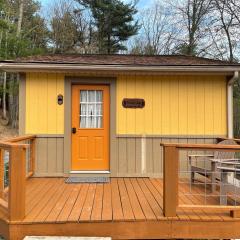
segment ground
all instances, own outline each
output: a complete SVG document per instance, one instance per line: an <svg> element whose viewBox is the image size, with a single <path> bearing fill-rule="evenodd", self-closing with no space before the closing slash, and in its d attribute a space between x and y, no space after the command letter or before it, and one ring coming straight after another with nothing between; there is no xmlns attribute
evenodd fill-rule
<svg viewBox="0 0 240 240"><path fill-rule="evenodd" d="M7 139L5 138L10 138L18 135L18 130L16 129L14 129L9 126L2 126L0 123L0 140Z"/></svg>

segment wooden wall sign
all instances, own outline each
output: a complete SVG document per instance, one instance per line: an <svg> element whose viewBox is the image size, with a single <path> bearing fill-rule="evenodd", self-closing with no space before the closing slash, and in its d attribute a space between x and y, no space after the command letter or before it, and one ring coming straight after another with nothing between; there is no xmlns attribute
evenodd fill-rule
<svg viewBox="0 0 240 240"><path fill-rule="evenodd" d="M122 106L125 108L144 108L145 106L145 101L144 99L136 98L124 98L122 101Z"/></svg>

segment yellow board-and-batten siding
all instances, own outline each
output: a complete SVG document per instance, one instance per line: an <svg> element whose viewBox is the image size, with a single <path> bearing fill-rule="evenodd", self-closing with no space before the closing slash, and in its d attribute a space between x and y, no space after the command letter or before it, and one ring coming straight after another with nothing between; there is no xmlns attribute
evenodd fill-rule
<svg viewBox="0 0 240 240"><path fill-rule="evenodd" d="M116 91L117 97L117 134L150 135L219 135L227 135L227 115L226 92L226 79L222 76L203 76L177 75L171 76L167 75L161 76L151 76L119 75L117 78L117 87ZM60 94L64 95L64 74L52 73L27 73L26 78L26 133L39 134L64 134L64 105L57 105L57 95ZM142 109L127 109L122 107L122 102L123 98L144 98L146 106Z"/></svg>
<svg viewBox="0 0 240 240"><path fill-rule="evenodd" d="M226 80L224 76L193 76L189 75L169 76L130 76L120 75L117 80L117 134L150 135L227 135L227 125ZM127 97L134 98L145 98L145 108L141 109L127 109L122 107L122 99Z"/></svg>
<svg viewBox="0 0 240 240"><path fill-rule="evenodd" d="M64 74L50 73L27 73L26 76L26 127L25 132L28 134L64 134L64 104L60 105L57 104L57 95L60 94L64 95Z"/></svg>

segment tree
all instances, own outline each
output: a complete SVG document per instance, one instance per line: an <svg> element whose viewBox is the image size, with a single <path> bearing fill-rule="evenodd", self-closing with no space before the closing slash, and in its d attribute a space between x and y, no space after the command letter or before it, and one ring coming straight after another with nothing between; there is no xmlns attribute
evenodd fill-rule
<svg viewBox="0 0 240 240"><path fill-rule="evenodd" d="M134 4L126 4L119 0L76 0L86 8L91 10L92 15L94 20L94 24L97 30L97 45L99 53L115 53L121 50L126 50L126 48L123 44L123 42L127 41L130 37L136 35L139 29L138 21L134 21L134 16L137 12Z"/></svg>
<svg viewBox="0 0 240 240"><path fill-rule="evenodd" d="M46 30L47 28L43 19L38 13L40 9L39 3L34 0L8 0L2 1L0 0L0 58L7 59L30 55L45 51L47 47L47 37ZM9 117L12 126L17 128L18 122L18 85L19 79L17 74L9 73L2 73L0 77L1 83L1 90L0 94L3 111L3 117L5 120ZM45 32L41 35L35 36L38 31ZM37 39L34 43L33 39Z"/></svg>
<svg viewBox="0 0 240 240"><path fill-rule="evenodd" d="M72 53L70 52L79 53L96 53L95 43L96 35L94 30L92 18L87 10L84 10L79 7L79 8L71 1L63 0L53 2L51 10L49 22L50 28L50 38L52 45L52 51L55 53Z"/></svg>
<svg viewBox="0 0 240 240"><path fill-rule="evenodd" d="M209 29L212 29L214 38L214 43L216 47L215 52L219 53L221 59L228 60L231 62L237 61L238 56L239 52L239 42L238 37L240 33L239 25L240 25L239 18L240 20L240 12L238 12L234 5L237 1L229 0L213 0L212 4L213 6L212 17L214 20ZM213 56L217 58L217 55Z"/></svg>
<svg viewBox="0 0 240 240"><path fill-rule="evenodd" d="M51 12L52 10L50 21L51 30L50 37L51 40L53 45L53 52L56 53L63 53L71 51L74 47L75 44L77 40L77 27L74 21L73 15L73 11L72 2L64 1L66 0L62 0L57 2L56 3L55 1L53 6Z"/></svg>
<svg viewBox="0 0 240 240"><path fill-rule="evenodd" d="M217 13L219 25L219 29L224 31L224 33L225 33L228 46L229 54L229 61L232 62L234 61L233 46L233 40L232 36L231 31L234 26L234 19L235 19L234 15L230 13L230 15L227 10L226 12L227 6L227 4L225 0L224 1L220 0L214 0L214 2L213 3Z"/></svg>
<svg viewBox="0 0 240 240"><path fill-rule="evenodd" d="M48 38L48 32L47 27L45 21L39 14L40 6L38 2L34 0L14 0L16 1L5 0L3 6L0 16L0 24L5 26L0 29L0 57L5 59L10 58L15 58L21 56L25 56L35 54L46 51ZM38 35L34 45L31 41L36 38L37 33ZM43 34L38 34L38 33L42 32Z"/></svg>
<svg viewBox="0 0 240 240"><path fill-rule="evenodd" d="M171 10L166 7L162 5L156 0L152 5L140 12L141 17L140 21L141 27L141 32L140 36L135 37L130 50L130 53L135 54L145 54L149 55L166 54L171 54L174 48L176 43L176 39L179 33L179 30L175 28L175 16L171 14Z"/></svg>
<svg viewBox="0 0 240 240"><path fill-rule="evenodd" d="M17 37L19 37L21 33L22 26L23 16L24 4L24 0L20 0L19 5L19 13L18 17L17 30L17 34L16 32Z"/></svg>
<svg viewBox="0 0 240 240"><path fill-rule="evenodd" d="M76 9L74 9L73 14L74 21L77 27L77 40L75 48L75 52L80 53L87 54L98 53L97 44L97 32L95 28L93 23L94 21L91 14L88 10Z"/></svg>
<svg viewBox="0 0 240 240"><path fill-rule="evenodd" d="M239 24L240 24L240 1L238 0L225 0L225 3L227 12L233 15Z"/></svg>
<svg viewBox="0 0 240 240"><path fill-rule="evenodd" d="M176 51L188 55L198 55L198 51L202 51L198 49L199 45L201 49L202 47L199 43L204 36L205 32L204 29L208 18L207 16L211 9L211 0L186 0L188 1L177 3L172 3L173 9L174 7L178 16L179 14L182 20L178 22L185 28L186 32L185 36L182 36L182 39L179 39L183 42L177 47Z"/></svg>

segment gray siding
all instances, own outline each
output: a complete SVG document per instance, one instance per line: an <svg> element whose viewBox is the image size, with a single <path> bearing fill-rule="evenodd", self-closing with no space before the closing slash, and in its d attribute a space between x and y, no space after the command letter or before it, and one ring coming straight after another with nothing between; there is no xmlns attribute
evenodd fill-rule
<svg viewBox="0 0 240 240"><path fill-rule="evenodd" d="M64 138L62 137L37 137L36 144L36 165L35 176L63 176L64 170L63 166L64 162L64 146L63 141L64 143Z"/></svg>
<svg viewBox="0 0 240 240"><path fill-rule="evenodd" d="M172 137L174 138L148 137L144 139L140 137L115 137L113 142L111 143L110 158L110 172L112 177L162 177L163 161L162 147L160 147L160 142L189 143L213 143L217 141L213 138L180 138ZM69 163L64 163L64 137L38 137L36 143L36 176L66 176L69 174L64 173L64 165L70 164L71 159L68 159ZM180 171L185 171L188 169L187 156L187 151L180 151Z"/></svg>
<svg viewBox="0 0 240 240"><path fill-rule="evenodd" d="M118 137L116 147L118 153L115 158L111 157L111 176L128 177L141 176L158 177L162 177L163 163L163 150L160 146L160 142L185 143L214 143L216 142L215 138L175 138L148 137L144 140L139 137ZM179 158L180 156L180 171L187 171L188 167L187 157L188 153L187 151L180 151ZM191 153L198 153L195 151L191 151Z"/></svg>

